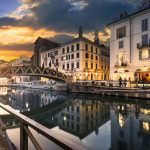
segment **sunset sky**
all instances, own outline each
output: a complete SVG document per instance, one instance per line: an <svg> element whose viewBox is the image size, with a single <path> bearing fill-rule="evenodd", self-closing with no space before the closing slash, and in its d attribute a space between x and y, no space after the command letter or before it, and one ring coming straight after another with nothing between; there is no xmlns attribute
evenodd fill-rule
<svg viewBox="0 0 150 150"><path fill-rule="evenodd" d="M109 35L109 31L105 28L106 24L110 22L117 17L120 12L124 10L131 12L135 9L136 0L0 0L0 59L10 60L20 56L21 55L25 55L30 57L32 55L34 46L34 42L37 38L39 36L52 39L50 40L63 41L67 40L77 35L79 26L83 26L86 37L93 39L93 33L96 28L100 31L99 36L103 41L107 40Z"/></svg>

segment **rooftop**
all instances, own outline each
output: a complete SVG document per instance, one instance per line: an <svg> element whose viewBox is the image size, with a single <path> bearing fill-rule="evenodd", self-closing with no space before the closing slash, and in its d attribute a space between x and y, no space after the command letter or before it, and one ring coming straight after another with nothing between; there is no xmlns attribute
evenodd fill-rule
<svg viewBox="0 0 150 150"><path fill-rule="evenodd" d="M133 17L139 14L141 14L145 12L150 11L150 6L148 7L147 7L143 9L137 11L133 13L129 14L126 13L125 15L116 19L110 23L107 24L108 27L115 23L119 22L128 18Z"/></svg>

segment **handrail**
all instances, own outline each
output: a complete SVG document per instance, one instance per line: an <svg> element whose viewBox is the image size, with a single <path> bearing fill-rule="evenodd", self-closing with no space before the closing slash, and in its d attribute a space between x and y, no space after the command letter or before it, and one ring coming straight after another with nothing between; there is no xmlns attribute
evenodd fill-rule
<svg viewBox="0 0 150 150"><path fill-rule="evenodd" d="M22 138L23 136L23 139L20 139L21 144L28 144L28 142L27 140L29 135L27 135L28 133L27 134L28 130L26 133L26 128L24 128L24 126L28 127L28 126L32 128L56 144L61 147L67 150L86 150L86 148L82 145L80 145L74 141L66 137L64 138L62 138L62 135L60 135L54 131L53 131L42 125L29 118L18 112L14 109L11 107L7 105L5 105L1 103L0 102L0 107L7 111L8 112L13 115L19 120L20 120L21 124L20 128L21 130L20 129L21 135ZM27 147L23 149L25 150L29 149L27 148L28 146L26 145L23 147Z"/></svg>

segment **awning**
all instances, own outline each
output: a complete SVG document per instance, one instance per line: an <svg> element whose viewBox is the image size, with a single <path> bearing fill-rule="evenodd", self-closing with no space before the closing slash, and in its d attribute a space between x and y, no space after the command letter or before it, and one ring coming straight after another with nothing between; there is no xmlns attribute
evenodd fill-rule
<svg viewBox="0 0 150 150"><path fill-rule="evenodd" d="M114 71L114 73L118 73L118 71Z"/></svg>

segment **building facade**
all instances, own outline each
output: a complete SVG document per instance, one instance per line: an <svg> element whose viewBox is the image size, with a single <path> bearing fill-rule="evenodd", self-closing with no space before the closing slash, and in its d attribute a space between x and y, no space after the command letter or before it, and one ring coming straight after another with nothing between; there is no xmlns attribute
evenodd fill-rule
<svg viewBox="0 0 150 150"><path fill-rule="evenodd" d="M59 44L60 45L54 48L51 48L48 50L41 52L41 67L46 67L58 70L68 75L72 76L74 81L83 80L108 80L109 78L109 51L104 45L100 45L99 42L98 36L98 32L95 32L95 37L94 42L84 37L83 36L83 32L81 26L79 29L79 37L65 43Z"/></svg>
<svg viewBox="0 0 150 150"><path fill-rule="evenodd" d="M136 75L139 79L141 79L145 78L146 80L150 81L150 28L150 2L149 0L145 0L143 1L142 1L138 11L135 12L129 15L125 11L121 13L118 19L108 25L109 28L111 32L110 43L110 79L114 80L118 80L119 78L120 77L129 79L128 78L130 77L133 81Z"/></svg>

